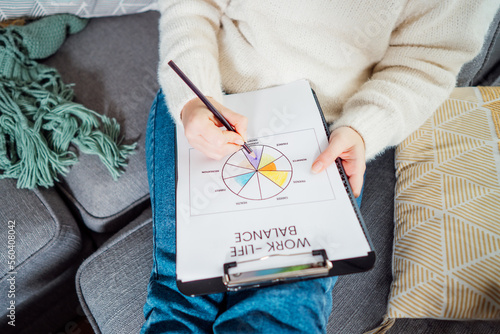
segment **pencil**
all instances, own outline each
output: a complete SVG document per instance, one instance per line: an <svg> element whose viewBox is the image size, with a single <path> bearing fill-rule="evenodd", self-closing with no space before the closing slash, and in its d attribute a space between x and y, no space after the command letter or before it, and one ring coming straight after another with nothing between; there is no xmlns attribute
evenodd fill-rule
<svg viewBox="0 0 500 334"><path fill-rule="evenodd" d="M168 64L180 77L189 87L200 99L214 115L226 128L226 129L230 131L237 132L236 130L224 117L212 104L201 92L192 82L180 69L174 62L173 60L169 60ZM242 145L246 152L254 158L256 157L252 150L248 146L246 142Z"/></svg>

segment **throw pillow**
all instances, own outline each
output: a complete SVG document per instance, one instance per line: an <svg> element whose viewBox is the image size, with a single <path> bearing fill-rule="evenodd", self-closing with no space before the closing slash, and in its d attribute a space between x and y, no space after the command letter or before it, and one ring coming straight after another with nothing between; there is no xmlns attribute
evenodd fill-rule
<svg viewBox="0 0 500 334"><path fill-rule="evenodd" d="M0 21L13 18L26 17L40 17L55 14L65 13L72 14L82 17L88 18L92 17L113 16L130 14L148 11L157 9L157 0L138 0L134 1L112 0L30 0L26 1L10 0L0 2Z"/></svg>
<svg viewBox="0 0 500 334"><path fill-rule="evenodd" d="M398 146L396 156L395 224L393 256L393 278L385 322L374 333L385 333L396 318L428 318L453 320L476 319L500 319L500 140L500 87L455 88L450 97L425 124Z"/></svg>

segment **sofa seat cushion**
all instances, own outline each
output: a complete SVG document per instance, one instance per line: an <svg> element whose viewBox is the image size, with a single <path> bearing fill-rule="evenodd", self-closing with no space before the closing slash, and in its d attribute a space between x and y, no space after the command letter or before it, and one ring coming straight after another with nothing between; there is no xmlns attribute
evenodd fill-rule
<svg viewBox="0 0 500 334"><path fill-rule="evenodd" d="M153 249L151 209L148 208L138 217L104 244L82 264L77 274L76 281L77 290L82 307L93 328L95 333L117 334L128 333L138 333L144 321L143 311L142 310L146 300L148 283L153 261Z"/></svg>
<svg viewBox="0 0 500 334"><path fill-rule="evenodd" d="M59 51L53 56L43 62L57 69L66 83L74 83L75 101L82 104L88 108L116 119L121 126L124 143L129 144L138 141L136 152L130 156L125 171L116 182L96 156L79 155L79 161L64 178L59 186L70 204L88 227L97 232L115 232L136 217L149 203L149 194L145 158L145 133L148 115L151 104L158 89L156 70L158 59L158 33L157 22L160 15L156 12L149 12L135 15L92 19L83 31L68 38Z"/></svg>
<svg viewBox="0 0 500 334"><path fill-rule="evenodd" d="M396 166L395 223L393 263L393 279L387 313L389 318L427 318L455 320L472 319L494 320L500 318L500 283L497 276L500 271L500 176L500 88L481 88L456 88L450 97L423 126L399 145L396 151Z"/></svg>
<svg viewBox="0 0 500 334"><path fill-rule="evenodd" d="M0 201L0 254L0 313L0 332L9 334L13 328L16 333L28 333L48 331L67 321L76 314L77 306L74 278L78 266L83 259L82 253L82 239L78 226L55 189L30 191L25 189L17 189L15 179L0 180L0 191L2 199ZM7 309L13 301L15 306L15 327L9 326L7 316L11 311Z"/></svg>

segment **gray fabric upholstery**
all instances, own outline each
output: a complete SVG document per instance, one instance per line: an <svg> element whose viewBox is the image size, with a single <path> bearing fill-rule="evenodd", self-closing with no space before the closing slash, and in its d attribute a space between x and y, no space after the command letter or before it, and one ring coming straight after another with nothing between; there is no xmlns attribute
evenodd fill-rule
<svg viewBox="0 0 500 334"><path fill-rule="evenodd" d="M479 85L486 86L500 85L500 71L496 65L500 63L500 43L499 39L500 29L500 8L497 8L497 13L494 18L485 37L485 41L481 51L473 60L463 66L457 78L457 87L477 86Z"/></svg>
<svg viewBox="0 0 500 334"><path fill-rule="evenodd" d="M394 149L390 149L367 165L362 203L360 208L376 254L376 262L374 268L367 272L354 275L340 276L333 292L333 308L328 327L329 333L362 333L375 327L380 323L386 309L388 293L392 279L391 268L391 260L392 250L395 174L394 169Z"/></svg>
<svg viewBox="0 0 500 334"><path fill-rule="evenodd" d="M30 333L48 331L68 320L77 313L77 300L74 285L74 276L81 261L82 241L79 228L68 210L54 189L33 191L16 189L14 180L0 180L0 192L2 196L0 203L0 277L0 333ZM6 273L15 270L15 296L16 314L16 328L7 325L7 304L11 299L7 298L9 287ZM8 220L15 221L15 257L16 265L14 270L10 270L7 265Z"/></svg>
<svg viewBox="0 0 500 334"><path fill-rule="evenodd" d="M76 101L100 113L116 118L121 125L126 144L138 140L138 149L130 158L126 171L117 182L113 181L109 173L97 157L81 154L80 161L63 180L60 187L77 213L88 227L97 232L107 232L116 231L137 216L149 203L149 196L144 152L145 130L150 106L158 89L156 74L158 58L158 34L157 23L159 15L156 11L128 16L92 19L83 31L68 38L60 50L53 56L43 62L58 69L66 83L75 83L75 91Z"/></svg>
<svg viewBox="0 0 500 334"><path fill-rule="evenodd" d="M137 218L125 228L120 231L111 239L103 245L89 258L81 266L76 277L76 285L81 304L96 334L104 333L111 334L138 333L144 321L142 309L146 299L148 282L153 262L152 257L153 248L152 237L151 210L147 209Z"/></svg>

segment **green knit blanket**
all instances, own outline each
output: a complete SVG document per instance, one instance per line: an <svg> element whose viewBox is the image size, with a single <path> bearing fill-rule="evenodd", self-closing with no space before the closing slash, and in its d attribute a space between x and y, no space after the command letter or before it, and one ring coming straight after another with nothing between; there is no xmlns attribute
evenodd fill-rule
<svg viewBox="0 0 500 334"><path fill-rule="evenodd" d="M48 57L57 51L64 41L67 35L78 32L84 28L88 21L71 15L49 16L24 26L11 26L0 30L0 179L12 178L17 179L17 187L32 189L38 186L49 187L54 185L54 181L58 181L58 176L67 174L70 166L79 161L73 147L77 147L80 152L97 155L107 168L115 180L123 171L128 155L134 152L136 144L128 145L121 144L119 124L115 120L99 114L73 102L73 91L70 85L64 84L58 72L54 69L33 60Z"/></svg>

